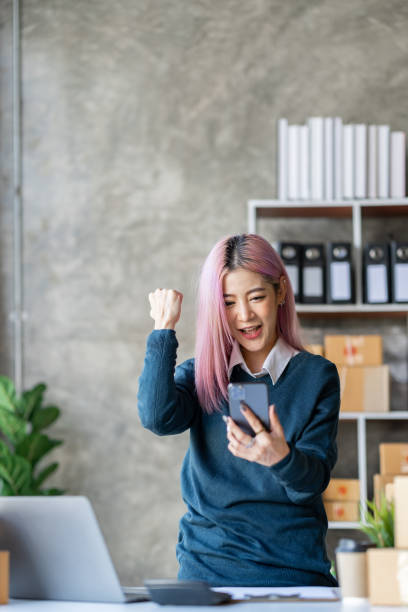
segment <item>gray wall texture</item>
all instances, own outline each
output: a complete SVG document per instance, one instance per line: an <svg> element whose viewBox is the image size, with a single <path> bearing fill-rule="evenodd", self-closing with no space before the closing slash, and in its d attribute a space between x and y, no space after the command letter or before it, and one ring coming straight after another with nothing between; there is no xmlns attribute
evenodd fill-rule
<svg viewBox="0 0 408 612"><path fill-rule="evenodd" d="M159 286L175 287L185 294L182 318L178 326L179 362L193 354L194 342L195 285L199 267L212 245L222 236L247 230L246 203L249 198L275 197L276 119L285 115L293 124L313 115L340 116L347 122L389 123L393 129L408 130L408 4L403 0L216 0L116 0L22 0L23 157L25 338L24 347L25 387L40 381L48 382L48 400L61 406L64 415L52 433L66 443L52 455L62 463L52 483L91 498L122 581L137 584L144 578L176 575L175 545L179 518L184 510L179 490L179 471L189 435L160 439L143 430L137 418L136 395L147 333L151 330L147 293ZM0 1L1 298L0 345L1 373L12 374L12 328L8 316L12 307L11 68L11 0ZM406 408L407 342L403 320L367 320L305 320L305 341L321 341L324 331L382 332L385 343L385 359L393 366L393 408ZM274 221L265 218L258 231L271 240L309 235L310 239L350 238L349 222ZM355 425L341 424L338 475L356 476ZM369 431L371 472L378 468L377 444L380 439L407 439L407 428L373 424ZM382 220L366 228L367 236L384 237L385 231L407 238L400 220L385 229Z"/></svg>

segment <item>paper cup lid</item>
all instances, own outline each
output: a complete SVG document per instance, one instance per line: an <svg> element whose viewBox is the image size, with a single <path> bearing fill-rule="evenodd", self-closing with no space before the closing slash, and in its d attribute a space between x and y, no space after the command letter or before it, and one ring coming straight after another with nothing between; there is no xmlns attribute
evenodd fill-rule
<svg viewBox="0 0 408 612"><path fill-rule="evenodd" d="M335 551L336 553L341 552L365 552L369 548L374 547L373 543L366 541L359 541L347 538L341 538L338 545Z"/></svg>

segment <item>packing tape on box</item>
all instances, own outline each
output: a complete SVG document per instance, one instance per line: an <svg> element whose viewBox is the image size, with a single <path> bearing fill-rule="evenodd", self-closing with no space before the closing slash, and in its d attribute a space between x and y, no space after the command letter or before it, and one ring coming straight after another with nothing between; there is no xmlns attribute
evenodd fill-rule
<svg viewBox="0 0 408 612"><path fill-rule="evenodd" d="M399 587L400 596L401 604L408 604L408 552L404 552L400 551L398 555L398 565L397 576Z"/></svg>

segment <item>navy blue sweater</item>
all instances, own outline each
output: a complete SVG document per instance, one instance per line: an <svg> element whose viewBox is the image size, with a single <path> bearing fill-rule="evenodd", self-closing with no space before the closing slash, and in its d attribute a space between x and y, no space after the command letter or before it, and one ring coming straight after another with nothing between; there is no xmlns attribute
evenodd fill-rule
<svg viewBox="0 0 408 612"><path fill-rule="evenodd" d="M289 454L273 467L267 467L233 456L227 449L226 427L221 415L228 414L227 402L221 402L220 411L208 415L200 407L195 389L194 360L189 359L176 368L177 339L174 330L155 330L148 337L144 368L139 381L138 407L142 425L158 435L178 434L190 428L190 445L183 463L181 475L182 494L188 510L181 520L177 550L180 579L202 579L213 585L260 586L326 585L335 586L325 548L327 520L321 498L337 457L336 438L340 400L338 374L335 366L323 358L303 351L293 357L274 386L269 375L256 379L269 385L269 404L274 404L290 448ZM237 365L231 374L231 381L254 382L252 378Z"/></svg>

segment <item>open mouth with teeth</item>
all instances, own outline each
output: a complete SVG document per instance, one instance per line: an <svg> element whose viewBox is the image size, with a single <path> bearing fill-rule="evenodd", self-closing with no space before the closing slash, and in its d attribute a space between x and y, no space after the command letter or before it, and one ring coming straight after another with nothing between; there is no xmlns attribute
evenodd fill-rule
<svg viewBox="0 0 408 612"><path fill-rule="evenodd" d="M261 333L262 325L256 325L258 326L253 326L244 328L239 330L242 335L247 339L253 339L257 338L260 334Z"/></svg>

